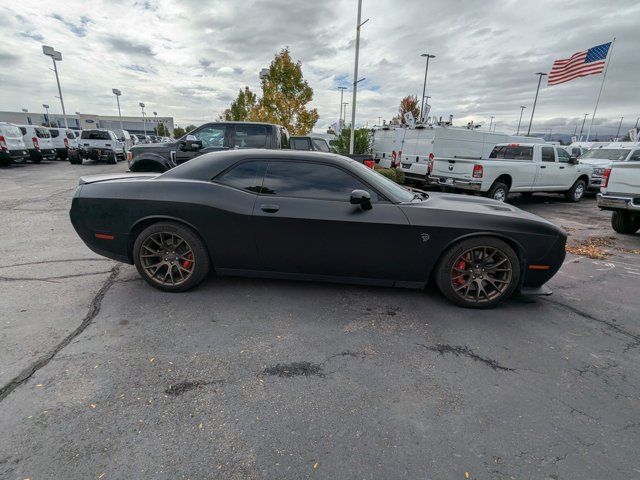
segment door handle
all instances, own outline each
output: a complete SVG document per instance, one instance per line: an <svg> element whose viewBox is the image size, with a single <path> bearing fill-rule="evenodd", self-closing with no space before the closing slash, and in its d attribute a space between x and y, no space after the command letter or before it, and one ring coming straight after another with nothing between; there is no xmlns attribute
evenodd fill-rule
<svg viewBox="0 0 640 480"><path fill-rule="evenodd" d="M262 204L260 207L262 211L266 212L267 213L275 213L279 211L279 205L269 204Z"/></svg>
<svg viewBox="0 0 640 480"><path fill-rule="evenodd" d="M565 169L565 167L563 166L558 167L561 169Z"/></svg>
<svg viewBox="0 0 640 480"><path fill-rule="evenodd" d="M543 169L547 167L545 165L541 165L540 168Z"/></svg>

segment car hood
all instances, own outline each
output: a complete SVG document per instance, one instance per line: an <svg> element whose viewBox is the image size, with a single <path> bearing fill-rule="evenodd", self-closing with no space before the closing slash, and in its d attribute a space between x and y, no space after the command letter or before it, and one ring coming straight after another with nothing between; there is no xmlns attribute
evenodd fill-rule
<svg viewBox="0 0 640 480"><path fill-rule="evenodd" d="M139 144L132 147L131 150L133 152L137 152L139 153L143 151L147 152L152 151L164 151L168 150L175 149L177 145L177 142L172 142L168 143Z"/></svg>
<svg viewBox="0 0 640 480"><path fill-rule="evenodd" d="M590 159L580 160L580 164L582 164L596 167L605 166L612 164L614 162L611 160L604 159L600 159L592 158L594 159Z"/></svg>

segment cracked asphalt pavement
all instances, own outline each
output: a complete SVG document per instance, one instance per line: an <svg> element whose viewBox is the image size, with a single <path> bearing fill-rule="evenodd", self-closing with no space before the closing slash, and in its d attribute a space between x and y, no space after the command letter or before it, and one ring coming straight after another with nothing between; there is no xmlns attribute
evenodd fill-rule
<svg viewBox="0 0 640 480"><path fill-rule="evenodd" d="M571 255L551 283L552 297L517 297L491 311L472 311L454 307L435 291L418 291L312 283L212 277L194 291L173 295L154 290L140 279L134 267L97 257L77 238L67 217L71 198L79 175L126 170L126 165L43 163L0 170L1 234L0 286L0 478L5 479L216 479L319 478L364 479L396 478L418 479L563 479L640 478L637 451L640 444L640 254L640 236L617 235L609 228L609 214L597 210L593 196L575 205L550 195L511 199L512 203L567 228L572 242L607 236L611 241L600 260Z"/></svg>

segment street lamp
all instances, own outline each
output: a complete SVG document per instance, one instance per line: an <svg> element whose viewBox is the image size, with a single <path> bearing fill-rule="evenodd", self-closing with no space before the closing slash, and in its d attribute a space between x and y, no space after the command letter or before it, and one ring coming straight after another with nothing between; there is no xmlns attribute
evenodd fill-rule
<svg viewBox="0 0 640 480"><path fill-rule="evenodd" d="M520 106L521 110L520 116L519 119L517 131L516 135L519 135L520 125L521 127L521 122L523 114L523 110L527 107L525 106Z"/></svg>
<svg viewBox="0 0 640 480"><path fill-rule="evenodd" d="M490 123L489 130L490 132L493 124L493 122L494 116L490 116Z"/></svg>
<svg viewBox="0 0 640 480"><path fill-rule="evenodd" d="M350 103L346 102L343 102L342 105L344 109L343 118L346 122L346 106Z"/></svg>
<svg viewBox="0 0 640 480"><path fill-rule="evenodd" d="M122 120L120 107L119 102L119 96L121 95L121 91L118 89L114 88L113 87L112 92L116 97L117 101L118 111L120 123L121 130L125 130L123 128L123 124Z"/></svg>
<svg viewBox="0 0 640 480"><path fill-rule="evenodd" d="M539 92L539 90L541 82L543 76L547 76L547 73L539 72L536 73L539 77L536 93L533 106L532 108L532 112L528 129L527 136L529 136L531 131L532 123L536 105Z"/></svg>
<svg viewBox="0 0 640 480"><path fill-rule="evenodd" d="M144 133L145 137L147 133L146 131L146 127L145 110L144 112L145 105L143 102L139 102L139 106L140 106L142 110L143 124Z"/></svg>
<svg viewBox="0 0 640 480"><path fill-rule="evenodd" d="M579 141L582 141L582 136L583 130L586 120L586 119L589 114L590 113L585 113L584 116L582 124L580 131L579 137Z"/></svg>
<svg viewBox="0 0 640 480"><path fill-rule="evenodd" d="M616 135L616 141L618 141L622 122L624 117L622 115L620 118L620 121Z"/></svg>
<svg viewBox="0 0 640 480"><path fill-rule="evenodd" d="M49 108L50 108L48 104L42 104L42 106L46 111L46 116L47 124L50 128L51 126L50 118L49 115Z"/></svg>
<svg viewBox="0 0 640 480"><path fill-rule="evenodd" d="M66 115L60 83L58 74L56 61L62 61L62 56L61 52L57 51L52 47L43 45L42 50L45 55L52 58L57 84L59 94L59 98L61 102L62 109L65 126L68 130L68 125Z"/></svg>
<svg viewBox="0 0 640 480"><path fill-rule="evenodd" d="M337 88L341 91L340 104L340 110L339 123L339 127L342 128L343 120L343 114L342 116L343 108L343 98L344 90L348 89L347 88L347 87L342 86Z"/></svg>
<svg viewBox="0 0 640 480"><path fill-rule="evenodd" d="M428 72L429 60L431 58L435 58L435 55L432 55L427 53L423 53L420 57L426 57L425 77L424 78L422 97L420 113L420 121L422 122L424 103L425 102L426 84Z"/></svg>

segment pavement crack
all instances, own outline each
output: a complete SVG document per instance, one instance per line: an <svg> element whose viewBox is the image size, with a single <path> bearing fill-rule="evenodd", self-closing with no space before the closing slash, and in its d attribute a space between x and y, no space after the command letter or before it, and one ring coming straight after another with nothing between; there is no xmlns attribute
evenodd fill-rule
<svg viewBox="0 0 640 480"><path fill-rule="evenodd" d="M107 271L90 272L75 274L64 275L60 276L44 277L8 277L0 276L0 281L40 281L54 283L58 280L80 277L91 276L103 274L111 273L112 270L105 270Z"/></svg>
<svg viewBox="0 0 640 480"><path fill-rule="evenodd" d="M453 354L457 357L461 356L465 356L472 359L472 360L480 362L488 366L497 371L515 371L515 369L500 365L497 361L486 357L483 357L477 354L467 346L456 346L444 344L437 344L434 346L429 346L421 344L416 344L436 353L442 355L449 353Z"/></svg>
<svg viewBox="0 0 640 480"><path fill-rule="evenodd" d="M547 298L541 298L542 301L547 302L565 309L582 317L604 325L610 329L620 334L628 337L639 343L640 341L640 335L630 331L622 327L611 321L603 320L596 317L575 307Z"/></svg>
<svg viewBox="0 0 640 480"><path fill-rule="evenodd" d="M99 314L104 297L115 281L120 271L120 265L116 265L111 269L111 273L105 281L92 300L87 313L78 327L71 332L53 348L43 356L22 371L8 383L0 387L0 401L4 400L7 396L17 388L29 380L37 371L45 366L64 348L73 340L81 334L92 322L95 317Z"/></svg>
<svg viewBox="0 0 640 480"><path fill-rule="evenodd" d="M293 362L286 364L278 364L264 368L261 373L264 375L284 377L307 376L312 376L325 377L322 366L319 364L315 364L308 362Z"/></svg>
<svg viewBox="0 0 640 480"><path fill-rule="evenodd" d="M81 262L112 262L112 260L105 258L73 258L69 259L47 260L33 262L29 262L19 263L7 265L1 265L0 269L10 268L24 266L39 265L55 263Z"/></svg>

